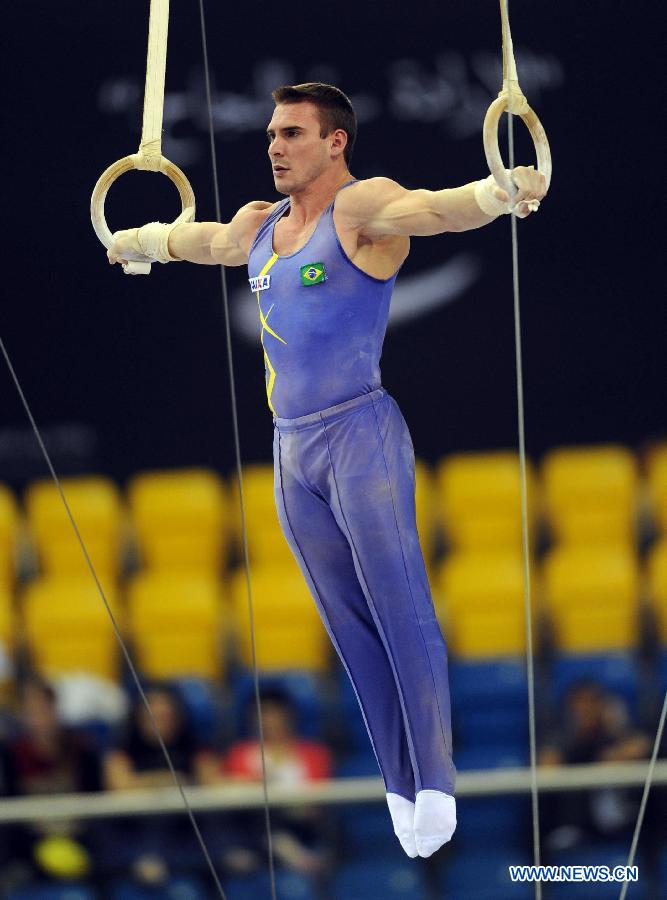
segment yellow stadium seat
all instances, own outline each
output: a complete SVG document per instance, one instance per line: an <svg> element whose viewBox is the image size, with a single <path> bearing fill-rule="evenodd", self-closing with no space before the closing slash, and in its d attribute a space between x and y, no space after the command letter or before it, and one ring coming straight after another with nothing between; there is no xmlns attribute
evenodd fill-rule
<svg viewBox="0 0 667 900"><path fill-rule="evenodd" d="M322 670L327 667L330 657L330 641L304 579L295 563L290 564L255 566L252 570L252 602L258 665L261 669L300 668L311 670ZM233 579L232 590L235 629L243 663L250 666L252 661L247 587L243 571L239 571Z"/></svg>
<svg viewBox="0 0 667 900"><path fill-rule="evenodd" d="M615 608L629 610L637 609L640 587L640 576L638 562L634 551L627 546L615 545L610 547L596 546L565 546L555 547L545 558L542 571L545 596L549 607L556 615L560 609L575 609L586 610Z"/></svg>
<svg viewBox="0 0 667 900"><path fill-rule="evenodd" d="M157 570L148 570L137 576L128 586L128 630L133 642L139 668L151 678L192 677L215 678L221 674L223 659L222 585L212 573Z"/></svg>
<svg viewBox="0 0 667 900"><path fill-rule="evenodd" d="M507 656L517 656L525 653L526 643L526 629L524 611L519 609L509 610L503 609L467 612L461 608L451 613L443 630L450 653L461 659L478 659Z"/></svg>
<svg viewBox="0 0 667 900"><path fill-rule="evenodd" d="M648 456L647 467L647 476L651 502L656 522L662 533L667 533L667 443L662 443L653 447Z"/></svg>
<svg viewBox="0 0 667 900"><path fill-rule="evenodd" d="M427 566L433 558L436 549L437 539L436 523L435 482L432 470L423 460L416 459L415 464L416 496L416 514L417 526L420 542Z"/></svg>
<svg viewBox="0 0 667 900"><path fill-rule="evenodd" d="M122 517L119 493L112 482L102 477L62 479L62 489L88 553L97 573L103 577L115 577L119 571L122 533ZM58 490L51 480L32 483L26 494L26 508L29 527L33 537L42 569L45 575L82 575L90 571Z"/></svg>
<svg viewBox="0 0 667 900"><path fill-rule="evenodd" d="M610 445L606 446L561 448L550 452L543 461L542 471L546 511L555 539L563 543L593 543L633 542L635 537L638 478L636 459L626 447Z"/></svg>
<svg viewBox="0 0 667 900"><path fill-rule="evenodd" d="M521 489L519 454L511 452L455 454L442 460L438 468L438 501L442 520L448 540L456 550L491 548L522 548ZM528 465L527 470L529 523L532 527L535 517L535 488L532 470Z"/></svg>
<svg viewBox="0 0 667 900"><path fill-rule="evenodd" d="M611 652L634 649L639 639L639 629L637 611L631 608L614 606L607 608L599 607L594 609L578 608L563 609L555 613L552 609L552 619L555 641L560 651L568 653L592 653Z"/></svg>
<svg viewBox="0 0 667 900"><path fill-rule="evenodd" d="M260 564L277 563L288 563L294 558L283 534L279 523L274 499L273 482L273 467L268 464L257 464L243 467L243 486L249 554L252 561ZM233 499L233 517L239 548L241 545L241 525L237 478L231 476L231 492Z"/></svg>
<svg viewBox="0 0 667 900"><path fill-rule="evenodd" d="M460 610L478 613L499 610L523 610L525 605L524 566L522 558L518 552L500 551L468 551L452 553L441 564L438 575L438 593L444 607L454 615ZM537 591L536 573L531 569L531 597L534 598Z"/></svg>
<svg viewBox="0 0 667 900"><path fill-rule="evenodd" d="M13 493L6 487L0 484L0 583L12 583L15 576L15 557L18 533L18 518L16 502Z"/></svg>
<svg viewBox="0 0 667 900"><path fill-rule="evenodd" d="M258 668L264 672L292 669L320 672L326 670L330 661L330 648L322 631L296 630L292 627L268 628L263 624L256 624L255 641ZM252 663L252 651L249 631L247 629L241 636L239 645L243 664L250 667Z"/></svg>
<svg viewBox="0 0 667 900"><path fill-rule="evenodd" d="M81 576L50 576L31 583L25 591L22 604L26 636L31 653L39 671L49 676L78 672L85 672L105 678L116 679L119 673L119 652L116 637L108 613L92 578ZM105 595L121 630L123 621L116 591L107 584L103 584Z"/></svg>
<svg viewBox="0 0 667 900"><path fill-rule="evenodd" d="M663 644L667 645L667 536L656 543L651 549L648 559L648 581L649 595L657 616L660 630L660 638Z"/></svg>
<svg viewBox="0 0 667 900"><path fill-rule="evenodd" d="M228 538L228 500L222 479L213 472L201 468L162 472L144 473L133 478L128 487L128 496L132 518L142 559L148 568L189 571L195 569L218 573L224 562Z"/></svg>
<svg viewBox="0 0 667 900"><path fill-rule="evenodd" d="M9 652L14 645L15 639L13 605L13 599L12 594L8 587L4 585L0 585L0 648L4 648L5 652Z"/></svg>
<svg viewBox="0 0 667 900"><path fill-rule="evenodd" d="M320 621L318 612L305 580L296 563L292 561L284 564L266 565L256 565L251 568L251 578L253 611L256 616L260 616L272 625L278 625L282 623L310 625ZM232 600L237 614L242 617L247 614L247 584L244 570L240 567L232 578Z"/></svg>

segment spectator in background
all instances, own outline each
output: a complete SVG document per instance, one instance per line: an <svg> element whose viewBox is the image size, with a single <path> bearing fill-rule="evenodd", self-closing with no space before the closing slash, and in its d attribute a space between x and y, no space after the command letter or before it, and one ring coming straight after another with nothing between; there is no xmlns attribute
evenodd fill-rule
<svg viewBox="0 0 667 900"><path fill-rule="evenodd" d="M106 787L110 790L121 790L170 785L174 782L147 709L141 698L137 698L132 710L128 726L107 756L104 765ZM168 750L173 764L180 777L187 783L210 783L218 779L218 760L212 751L198 742L189 723L187 714L178 691L170 685L163 683L150 686L144 690L156 725Z"/></svg>
<svg viewBox="0 0 667 900"><path fill-rule="evenodd" d="M163 884L173 875L200 868L201 855L188 817L164 815L132 818L116 824L106 865L112 868L114 863L121 871L129 866L136 880L143 883ZM104 778L107 790L126 790L174 785L173 777L166 761L150 717L141 698L137 698L132 709L128 725L105 759ZM209 784L219 781L218 760L210 748L201 745L195 736L179 693L173 686L163 683L149 686L145 691L155 721L179 778L184 784Z"/></svg>
<svg viewBox="0 0 667 900"><path fill-rule="evenodd" d="M582 680L573 684L564 695L562 719L555 737L541 748L539 758L540 765L558 765L630 761L648 758L652 749L649 738L632 727L624 703L594 680ZM547 793L541 802L546 849L565 849L590 839L628 839L636 819L641 792L636 789L605 788L597 790Z"/></svg>
<svg viewBox="0 0 667 900"><path fill-rule="evenodd" d="M295 728L295 710L287 694L278 688L264 688L260 694L267 780L271 784L302 784L332 777L332 761L330 752L323 744L298 737ZM329 851L332 822L320 808L302 807L273 807L271 811L273 852L277 861L292 870L311 875L324 874L330 862ZM235 833L227 839L222 861L230 872L251 871L266 865L267 855L264 815L257 813L240 813L231 817ZM245 715L252 722L253 739L238 742L229 748L222 761L222 771L225 777L237 781L260 781L262 777L262 764L254 696Z"/></svg>
<svg viewBox="0 0 667 900"><path fill-rule="evenodd" d="M98 755L85 735L65 728L58 719L55 690L48 682L33 675L18 686L18 733L6 739L0 747L0 789L5 796L37 796L63 793L96 791L101 789L101 773ZM79 877L89 873L94 865L92 855L94 826L85 827L81 822L60 820L11 826L5 833L10 864L4 873L10 884L51 875Z"/></svg>

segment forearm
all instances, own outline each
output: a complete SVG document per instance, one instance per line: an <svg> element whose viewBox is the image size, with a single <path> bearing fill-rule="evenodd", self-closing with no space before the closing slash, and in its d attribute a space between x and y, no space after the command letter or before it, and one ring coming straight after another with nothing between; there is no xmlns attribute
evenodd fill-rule
<svg viewBox="0 0 667 900"><path fill-rule="evenodd" d="M215 222L195 222L193 223L181 223L172 230L169 236L168 247L170 255L177 259L205 265L214 265L219 264L219 260L214 256L212 248L214 242L219 243L230 226Z"/></svg>
<svg viewBox="0 0 667 900"><path fill-rule="evenodd" d="M434 212L442 221L445 226L444 230L451 232L461 232L476 229L493 222L498 216L487 215L480 207L475 197L475 189L476 181L460 187L432 192L434 205Z"/></svg>

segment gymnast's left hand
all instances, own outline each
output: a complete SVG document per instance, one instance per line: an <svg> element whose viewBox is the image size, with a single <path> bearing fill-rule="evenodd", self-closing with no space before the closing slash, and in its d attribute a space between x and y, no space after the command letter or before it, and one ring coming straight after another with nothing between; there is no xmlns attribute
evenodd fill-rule
<svg viewBox="0 0 667 900"><path fill-rule="evenodd" d="M537 211L540 201L546 196L547 190L545 176L532 166L528 167L519 166L512 169L512 179L517 189L516 193L513 199L516 215L520 218L525 218L533 212ZM506 203L511 200L506 192L496 184L493 193L496 198Z"/></svg>

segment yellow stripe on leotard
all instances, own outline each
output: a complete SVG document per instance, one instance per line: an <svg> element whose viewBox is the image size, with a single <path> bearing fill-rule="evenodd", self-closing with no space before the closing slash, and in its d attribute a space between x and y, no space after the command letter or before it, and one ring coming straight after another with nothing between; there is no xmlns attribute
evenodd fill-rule
<svg viewBox="0 0 667 900"><path fill-rule="evenodd" d="M264 355L265 364L269 372L269 377L266 386L268 404L271 411L275 416L275 411L271 399L275 381L276 373L266 350L264 342L264 333L265 331L282 343L286 345L288 343L283 339L269 326L267 321L273 306L271 306L265 315L262 310L260 299L260 291L256 292L258 304L260 320L262 326L261 339ZM259 273L260 277L267 274L268 272L279 258L274 252L270 258Z"/></svg>

